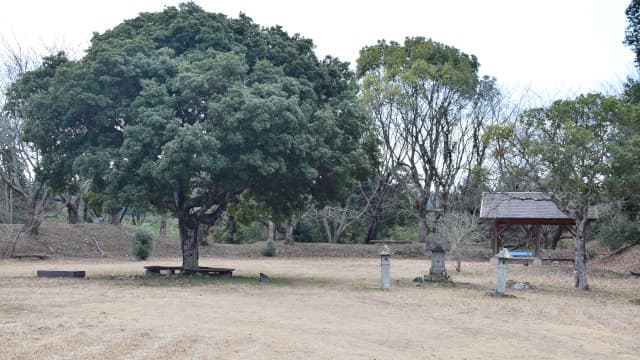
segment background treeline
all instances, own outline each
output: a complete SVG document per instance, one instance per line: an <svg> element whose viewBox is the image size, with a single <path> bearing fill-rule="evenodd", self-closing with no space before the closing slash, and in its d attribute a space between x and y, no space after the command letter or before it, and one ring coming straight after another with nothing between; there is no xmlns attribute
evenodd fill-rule
<svg viewBox="0 0 640 360"><path fill-rule="evenodd" d="M581 95L571 99L543 99L528 93L509 94L494 77L480 74L480 60L452 46L416 36L401 43L382 41L362 48L355 72L336 59L326 58L315 71L300 57L296 63L249 51L239 55L208 54L219 63L207 64L201 54L185 49L179 64L160 69L181 50L156 50L154 64L142 63L106 71L137 71L134 66L147 66L156 78L187 67L191 74L229 64L254 71L249 77L231 72L225 81L239 77L239 83L252 84L268 79L279 88L256 87L251 95L263 99L266 92L294 94L299 99L309 96L308 107L332 106L336 115L353 111L349 127L359 148L344 153L345 159L330 159L350 178L313 196L289 196L298 186L293 179L283 179L282 189L268 188L264 196L250 196L251 190L229 194L229 204L221 208L216 221L198 223L199 245L211 242L244 243L270 239L305 242L366 243L381 239L424 241L429 237L446 237L458 248L468 241L488 241L488 231L478 219L481 192L488 191L543 191L552 193L559 206L580 222L587 206L599 204L600 220L578 232L587 240L595 238L613 249L640 241L640 169L640 84L630 75L621 93ZM111 166L97 155L84 163L70 159L92 150L61 134L47 133L38 111L62 112L57 105L70 99L44 98L35 90L56 85L47 82L77 65L61 51L45 56L5 43L0 54L2 69L0 135L0 223L25 224L13 243L26 233L37 234L40 223L50 217L73 224L81 222L129 223L169 237L179 237L177 216L148 197L136 197L145 187L119 187L120 197L108 193L109 184L96 184L96 178L70 168ZM278 41L284 51L312 51L310 40L287 36L280 27L261 32L246 17L229 22L231 31L244 31L245 40L229 40L229 48L244 46L242 41ZM97 72L115 63L119 32L129 34L138 25L134 22L96 38L81 71ZM625 41L636 54L640 54L638 37L640 5L634 0L626 11L630 22ZM529 226L512 227L504 236L509 247L532 247L535 230ZM556 248L568 230L558 226L544 226L542 233L544 248ZM153 100L153 83L143 83L150 95L134 104L141 115ZM208 17L193 4L164 12L175 17L173 10ZM174 88L199 86L195 78L175 77ZM339 99L328 105L308 94L312 91ZM281 141L306 142L302 131L298 140L275 137L270 146L277 148ZM310 79L314 73L316 84L292 81L295 73ZM74 96L95 96L90 84L75 84L88 92ZM365 174L357 161L372 154ZM251 60L263 55L282 67ZM41 144L52 141L49 148L60 150L45 153ZM147 51L145 42L127 45L141 47L132 51ZM348 128L342 125L330 130L343 135ZM256 168L264 171L275 164L257 163ZM135 181L123 172L117 182ZM347 120L337 117L326 120L325 125ZM189 108L183 119L199 116ZM342 95L349 89L357 96L351 99ZM95 137L94 143L111 140ZM275 210L269 200L282 206ZM92 109L77 109L91 114Z"/></svg>

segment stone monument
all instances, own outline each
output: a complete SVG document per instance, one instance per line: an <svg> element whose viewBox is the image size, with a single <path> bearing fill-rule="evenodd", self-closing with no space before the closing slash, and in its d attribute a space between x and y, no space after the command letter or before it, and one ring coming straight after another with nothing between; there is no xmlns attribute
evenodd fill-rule
<svg viewBox="0 0 640 360"><path fill-rule="evenodd" d="M439 282L449 282L451 281L446 271L445 264L445 257L446 253L450 248L449 242L446 240L432 240L427 243L427 249L431 254L431 267L428 275L424 275L424 281Z"/></svg>
<svg viewBox="0 0 640 360"><path fill-rule="evenodd" d="M379 253L381 260L381 289L390 289L390 258L392 253L390 248L386 244L382 246L382 247Z"/></svg>
<svg viewBox="0 0 640 360"><path fill-rule="evenodd" d="M496 296L505 296L505 291L507 279L507 263L508 259L512 257L509 252L507 248L503 248L497 255L499 261L497 267Z"/></svg>

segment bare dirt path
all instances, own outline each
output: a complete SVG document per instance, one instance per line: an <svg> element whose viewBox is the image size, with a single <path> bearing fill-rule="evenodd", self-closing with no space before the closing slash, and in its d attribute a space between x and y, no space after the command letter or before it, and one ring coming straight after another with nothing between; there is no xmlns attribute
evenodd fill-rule
<svg viewBox="0 0 640 360"><path fill-rule="evenodd" d="M592 292L585 293L572 290L570 268L510 266L509 278L534 283L540 290L523 292L511 291L516 299L497 299L484 296L493 286L495 270L486 263L465 263L461 274L452 273L459 285L452 287L426 285L416 288L410 280L424 273L428 264L426 260L392 259L392 290L379 291L379 262L375 259L337 259L331 258L297 259L259 259L202 259L203 266L229 266L237 269L232 280L139 277L145 263L122 260L68 260L34 261L0 260L0 359L168 359L183 358L248 359L337 359L443 359L531 358L544 359L636 359L640 357L640 307L629 301L640 297L640 279L603 273L591 274ZM35 277L36 269L87 270L88 279L44 279ZM268 283L257 283L258 272L268 273L273 279ZM179 264L178 259L155 259L152 264Z"/></svg>

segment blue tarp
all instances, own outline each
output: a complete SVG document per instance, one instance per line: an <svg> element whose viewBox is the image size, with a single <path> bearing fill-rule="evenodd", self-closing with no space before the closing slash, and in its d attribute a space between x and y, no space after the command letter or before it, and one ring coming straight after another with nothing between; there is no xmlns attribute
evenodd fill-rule
<svg viewBox="0 0 640 360"><path fill-rule="evenodd" d="M532 256L532 252L528 251L511 251L510 254L513 257L530 257Z"/></svg>

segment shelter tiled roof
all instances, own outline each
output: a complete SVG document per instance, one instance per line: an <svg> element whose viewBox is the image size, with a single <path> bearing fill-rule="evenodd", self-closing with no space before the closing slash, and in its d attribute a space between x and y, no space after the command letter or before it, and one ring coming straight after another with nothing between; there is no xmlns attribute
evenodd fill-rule
<svg viewBox="0 0 640 360"><path fill-rule="evenodd" d="M539 192L505 192L503 193L483 193L481 202L480 217L493 219L498 218L526 218L549 219L566 219L570 218L566 214L562 213L552 201L549 195Z"/></svg>
<svg viewBox="0 0 640 360"><path fill-rule="evenodd" d="M480 218L501 220L499 219L520 220L524 222L530 221L554 223L569 223L573 224L573 220L559 209L552 200L550 195L540 192L504 192L500 193L483 193L482 198L480 212ZM593 219L597 218L597 208L592 206L589 210L589 218Z"/></svg>

